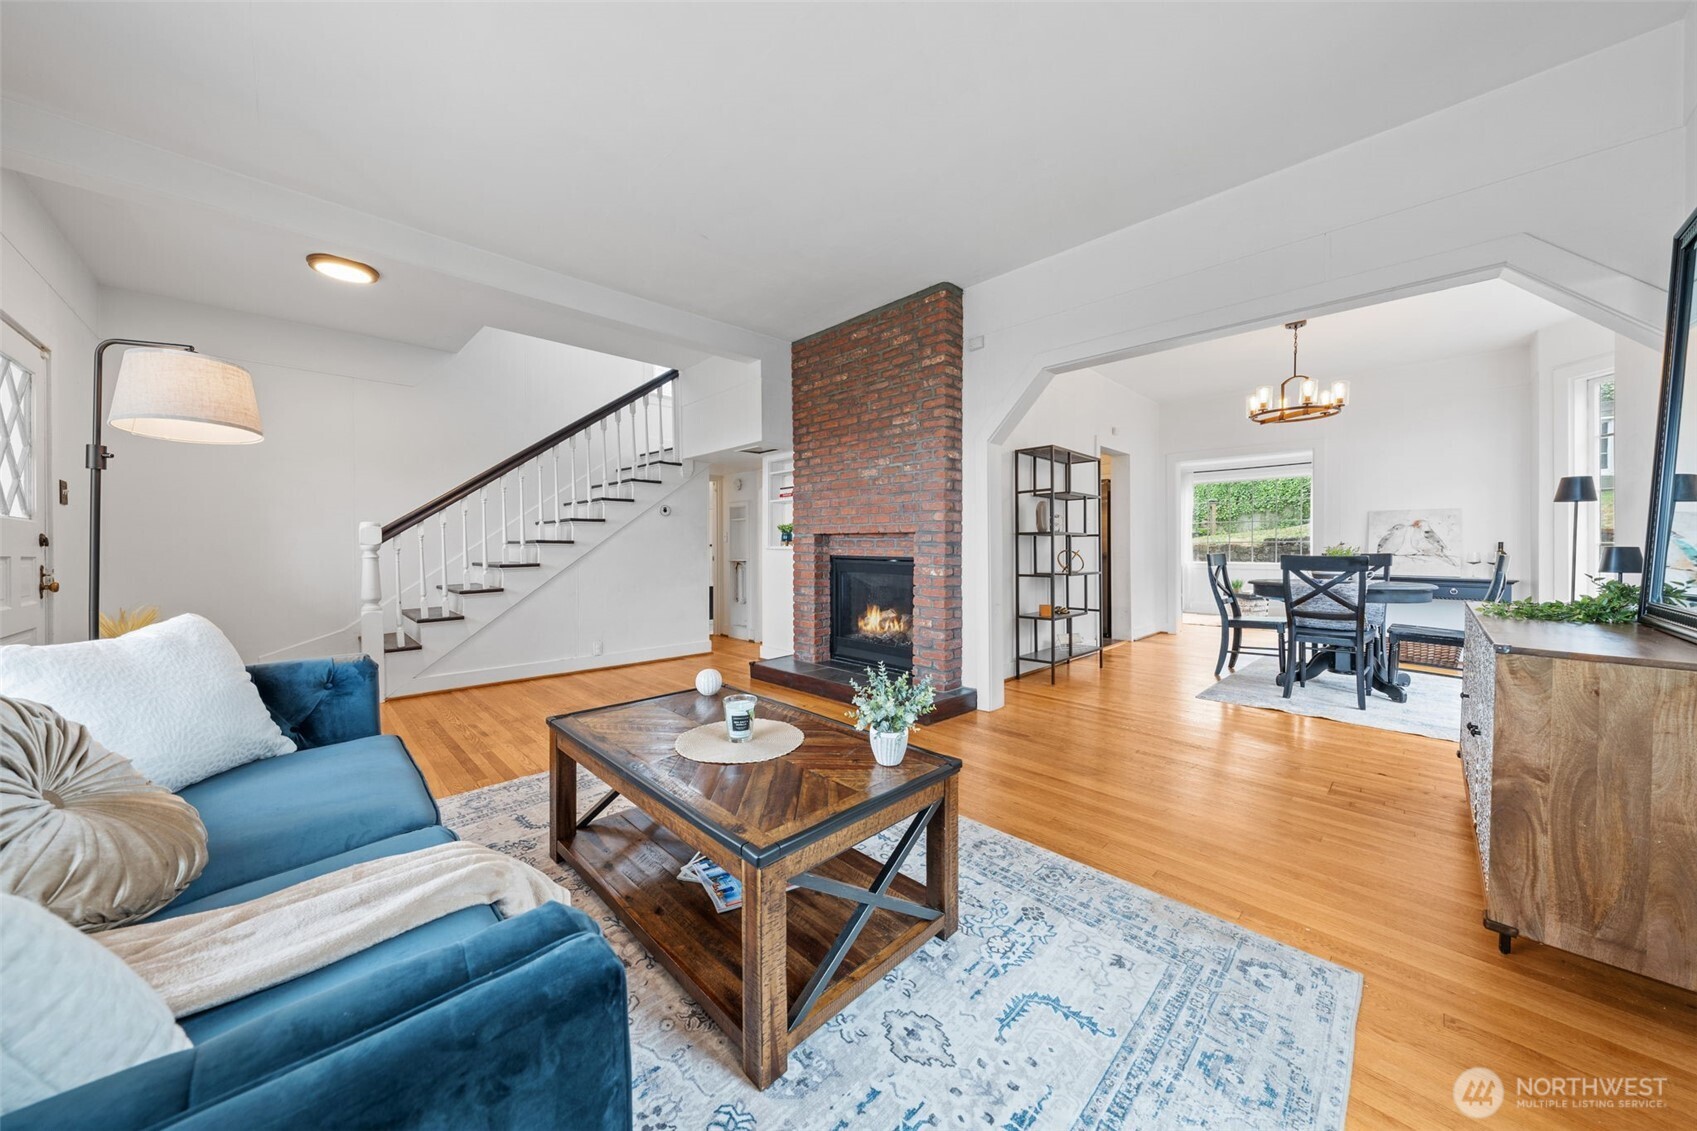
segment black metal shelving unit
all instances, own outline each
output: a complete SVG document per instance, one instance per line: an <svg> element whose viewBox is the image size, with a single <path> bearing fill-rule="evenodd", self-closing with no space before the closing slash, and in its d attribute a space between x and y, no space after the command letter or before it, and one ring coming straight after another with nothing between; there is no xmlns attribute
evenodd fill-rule
<svg viewBox="0 0 1697 1131"><path fill-rule="evenodd" d="M1015 544L1016 679L1037 668L1047 668L1054 684L1056 668L1094 654L1102 665L1100 517L1097 488L1100 482L1100 459L1054 445L1021 449L1015 452ZM1078 646L1080 620L1094 627L1093 643ZM1040 513L1046 510L1049 529L1040 529ZM1052 610L1045 616L1040 610L1044 604Z"/></svg>

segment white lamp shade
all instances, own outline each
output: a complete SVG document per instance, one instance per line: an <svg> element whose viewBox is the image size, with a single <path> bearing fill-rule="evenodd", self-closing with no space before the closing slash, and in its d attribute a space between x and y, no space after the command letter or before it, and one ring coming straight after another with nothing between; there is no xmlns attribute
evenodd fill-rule
<svg viewBox="0 0 1697 1131"><path fill-rule="evenodd" d="M264 439L251 375L240 366L201 354L179 350L135 348L124 354L114 391L110 419L112 426L139 435L180 442L211 444L251 444Z"/></svg>

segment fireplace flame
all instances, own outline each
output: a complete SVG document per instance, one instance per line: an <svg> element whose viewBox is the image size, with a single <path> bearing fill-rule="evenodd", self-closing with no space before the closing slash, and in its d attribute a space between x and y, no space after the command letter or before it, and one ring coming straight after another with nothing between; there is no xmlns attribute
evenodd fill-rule
<svg viewBox="0 0 1697 1131"><path fill-rule="evenodd" d="M861 633L874 636L907 636L910 631L910 618L894 608L887 609L872 603L868 606L858 619L857 626Z"/></svg>

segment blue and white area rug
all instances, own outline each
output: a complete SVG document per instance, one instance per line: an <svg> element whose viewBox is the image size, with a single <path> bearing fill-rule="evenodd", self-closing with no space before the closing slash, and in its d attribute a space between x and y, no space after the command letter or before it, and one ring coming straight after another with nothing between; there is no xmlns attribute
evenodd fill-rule
<svg viewBox="0 0 1697 1131"><path fill-rule="evenodd" d="M968 820L961 820L960 929L950 940L932 940L793 1052L788 1073L763 1093L746 1080L731 1044L570 870L555 865L547 853L548 785L543 774L442 800L443 819L464 838L524 859L565 883L578 907L596 919L627 966L631 1014L635 1127L640 1131L762 1131L773 1128L976 1128L1030 1131L1041 1128L1337 1128L1344 1124L1362 979L1358 974ZM585 775L586 804L604 790ZM867 848L881 859L887 840Z"/></svg>

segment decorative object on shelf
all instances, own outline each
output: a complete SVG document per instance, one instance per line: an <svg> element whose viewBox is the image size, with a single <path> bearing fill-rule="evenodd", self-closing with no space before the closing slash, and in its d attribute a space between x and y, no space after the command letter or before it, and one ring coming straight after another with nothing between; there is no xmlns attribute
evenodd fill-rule
<svg viewBox="0 0 1697 1131"><path fill-rule="evenodd" d="M780 523L778 529L782 544L788 545L793 543L794 523Z"/></svg>
<svg viewBox="0 0 1697 1131"><path fill-rule="evenodd" d="M1579 546L1578 531L1580 503L1598 501L1599 496L1595 479L1588 475L1562 477L1559 481L1552 502L1573 504L1572 547L1572 567L1570 575L1570 603L1575 599L1579 564Z"/></svg>
<svg viewBox="0 0 1697 1131"><path fill-rule="evenodd" d="M1598 568L1599 573L1614 573L1617 581L1623 581L1625 573L1641 574L1643 570L1643 557L1641 549L1637 547L1612 545L1604 548L1601 555Z"/></svg>
<svg viewBox="0 0 1697 1131"><path fill-rule="evenodd" d="M1574 624L1630 624L1638 618L1640 587L1617 580L1603 580L1597 594L1582 596L1568 602L1552 601L1542 602L1527 598L1509 602L1491 602L1478 605L1480 615L1502 619L1554 622Z"/></svg>
<svg viewBox="0 0 1697 1131"><path fill-rule="evenodd" d="M1035 531L1042 533L1050 532L1051 521L1050 510L1050 504L1048 500L1038 499L1035 506Z"/></svg>
<svg viewBox="0 0 1697 1131"><path fill-rule="evenodd" d="M1054 606L1051 616L1056 618L1070 616L1072 611L1068 606L1062 605Z"/></svg>
<svg viewBox="0 0 1697 1131"><path fill-rule="evenodd" d="M866 668L866 683L851 682L855 692L852 702L855 709L855 729L868 731L875 760L881 766L895 766L901 764L907 749L909 731L915 727L919 719L934 710L935 690L930 676L914 682L910 673L904 672L892 677L885 665L880 664L875 668Z"/></svg>
<svg viewBox="0 0 1697 1131"><path fill-rule="evenodd" d="M1322 552L1324 556L1335 557L1352 557L1358 555L1361 551L1358 547L1345 543L1336 543L1325 548Z"/></svg>
<svg viewBox="0 0 1697 1131"><path fill-rule="evenodd" d="M1071 574L1081 572L1085 569L1085 562L1082 554L1078 551L1068 549L1057 554L1057 564L1062 574Z"/></svg>
<svg viewBox="0 0 1697 1131"><path fill-rule="evenodd" d="M1054 608L1052 604L1048 603L1040 603L1038 609L1038 615L1041 617L1051 617L1054 612Z"/></svg>
<svg viewBox="0 0 1697 1131"><path fill-rule="evenodd" d="M100 638L105 639L115 638L148 626L157 621L159 611L156 606L141 606L134 610L120 608L116 616L110 617L105 614L99 614Z"/></svg>
<svg viewBox="0 0 1697 1131"><path fill-rule="evenodd" d="M767 761L789 754L801 746L805 736L799 728L779 720L754 717L750 737L741 741L732 741L721 723L709 723L684 732L675 739L674 749L681 756L692 761L711 764L749 764Z"/></svg>
<svg viewBox="0 0 1697 1131"><path fill-rule="evenodd" d="M251 374L237 365L196 352L192 345L114 337L96 346L92 403L95 407L92 441L86 448L85 466L90 470L89 521L88 635L93 640L101 635L99 604L102 501L102 477L112 453L103 445L101 406L105 404L104 373L107 349L131 346L122 359L111 401L110 422L114 427L145 437L201 444L253 444L264 439Z"/></svg>
<svg viewBox="0 0 1697 1131"><path fill-rule="evenodd" d="M724 697L725 725L726 736L732 743L742 743L748 741L754 737L755 708L758 701L756 696L743 693Z"/></svg>
<svg viewBox="0 0 1697 1131"><path fill-rule="evenodd" d="M699 694L706 696L716 695L723 686L724 681L722 675L717 669L709 667L701 670L696 676L694 681L695 687Z"/></svg>
<svg viewBox="0 0 1697 1131"><path fill-rule="evenodd" d="M1348 397L1348 382L1338 381L1323 390L1313 379L1298 373L1298 331L1307 324L1305 319L1284 324L1292 333L1292 375L1284 380L1279 387L1278 404L1273 404L1271 387L1263 386L1247 397L1247 414L1249 419L1259 424L1293 422L1320 419L1338 414L1345 407ZM1293 383L1298 383L1294 393L1291 388Z"/></svg>
<svg viewBox="0 0 1697 1131"><path fill-rule="evenodd" d="M1422 575L1459 573L1462 568L1462 512L1458 509L1432 508L1368 511L1366 548L1368 553L1391 554L1393 575L1413 574Z"/></svg>

